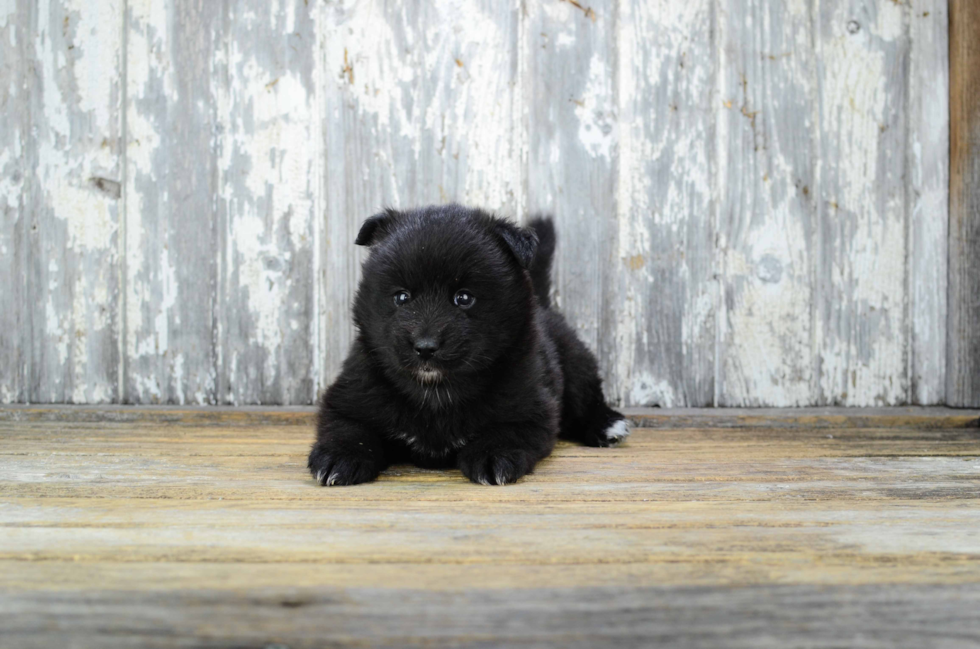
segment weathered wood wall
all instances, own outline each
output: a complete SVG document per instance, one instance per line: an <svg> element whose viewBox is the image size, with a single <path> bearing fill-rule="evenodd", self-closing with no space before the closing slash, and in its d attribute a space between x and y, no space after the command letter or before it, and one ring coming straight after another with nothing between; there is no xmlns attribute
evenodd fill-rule
<svg viewBox="0 0 980 649"><path fill-rule="evenodd" d="M360 221L379 208L455 200L515 216L550 211L559 223L556 300L599 355L611 398L627 405L866 405L943 403L946 399L948 182L949 178L948 13L946 0L511 0L360 1L348 0L0 0L0 220L0 402L309 403L336 372L353 337L348 310L363 254L351 244Z"/></svg>
<svg viewBox="0 0 980 649"><path fill-rule="evenodd" d="M952 0L950 6L952 17L950 28L950 64L951 162L949 243L950 254L949 273L949 318L947 390L948 403L955 406L980 407L980 36L980 4L972 0Z"/></svg>

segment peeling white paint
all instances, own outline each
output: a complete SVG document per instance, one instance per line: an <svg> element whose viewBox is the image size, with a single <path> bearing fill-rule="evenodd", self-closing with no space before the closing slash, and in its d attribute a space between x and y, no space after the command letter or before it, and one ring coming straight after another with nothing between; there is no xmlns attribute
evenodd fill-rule
<svg viewBox="0 0 980 649"><path fill-rule="evenodd" d="M18 178L16 171L20 162L21 153L20 135L17 131L14 135L12 146L0 148L0 199L3 199L5 204L10 206L17 205L17 198L20 193L23 180L22 176Z"/></svg>
<svg viewBox="0 0 980 649"><path fill-rule="evenodd" d="M256 39L268 27L247 16L228 36L230 46L215 58L218 79L228 79L216 88L221 135L219 139L220 200L227 215L222 255L224 266L218 358L227 386L220 398L235 403L292 398L291 385L302 385L303 376L290 376L285 369L298 366L295 356L308 357L317 344L289 325L299 316L308 317L304 306L313 293L308 287L315 273L309 263L315 238L315 206L320 180L314 175L321 144L317 139L315 123L317 112L315 88L302 70L283 70L281 46L273 40L256 48L240 30ZM298 24L297 11L305 11L303 3L287 2L270 7L270 25L290 24L304 34L292 34L298 44L313 46L302 41L310 23Z"/></svg>
<svg viewBox="0 0 980 649"><path fill-rule="evenodd" d="M433 22L425 28L423 56L425 74L415 96L424 104L419 145L428 147L435 164L429 180L424 182L422 203L455 201L509 214L514 214L515 180L519 179L520 159L514 145L516 135L511 94L514 90L508 75L501 72L511 69L512 46L509 22L501 23L501 7L489 8L473 0L442 0L429 5L425 20ZM451 30L440 28L447 23L453 26Z"/></svg>
<svg viewBox="0 0 980 649"><path fill-rule="evenodd" d="M949 24L947 0L924 0L915 5L916 18L911 21L910 90L910 115L912 206L909 234L909 275L911 282L909 310L912 315L909 368L911 379L911 401L920 404L942 403L945 399L947 330L947 288L949 201L949 101L947 29Z"/></svg>
<svg viewBox="0 0 980 649"><path fill-rule="evenodd" d="M812 378L811 281L812 227L817 211L812 197L817 193L816 177L809 160L818 148L812 129L814 56L808 51L812 22L806 10L798 3L793 6L767 4L754 25L743 25L736 17L745 7L733 7L727 21L721 21L718 28L721 74L718 81L720 99L713 107L717 116L716 149L718 156L718 268L722 289L719 302L718 405L758 406L774 401L786 405L807 405L814 399Z"/></svg>
<svg viewBox="0 0 980 649"><path fill-rule="evenodd" d="M57 354L59 364L65 365L68 355L68 337L64 320L64 316L56 306L50 297L46 302L45 323L45 331L50 339L54 341L54 348Z"/></svg>
<svg viewBox="0 0 980 649"><path fill-rule="evenodd" d="M647 373L632 376L628 387L629 393L628 401L632 406L674 407L679 406L679 401L670 382Z"/></svg>
<svg viewBox="0 0 980 649"><path fill-rule="evenodd" d="M170 0L130 0L122 52L123 3L57 0L38 4L30 85L15 64L0 72L12 117L0 148L0 203L7 226L17 223L25 189L40 202L27 210L40 230L35 248L51 256L26 269L2 268L13 276L38 272L36 314L44 340L39 357L3 359L23 375L29 361L43 382L34 398L87 402L115 400L114 366L127 370L122 382L137 401L236 402L313 392L335 372L351 340L349 306L361 259L350 243L360 220L381 206L459 200L523 218L527 209L557 212L561 223L556 301L598 352L611 398L628 405L765 405L934 403L943 397L948 143L945 1L867 5L796 0L745 9L741 0L592 2L592 15L568 2L440 0L423 5L370 1L232 3L210 24L197 19L216 9L196 5L191 14ZM217 236L214 249L191 261L173 244L173 210L186 209L186 187L172 178L190 164L216 183L212 205L192 202L206 228L186 236ZM191 161L174 145L180 109L211 129L212 158ZM0 52L20 55L18 2L0 0ZM25 398L6 372L0 381L0 402ZM293 376L309 355L313 389L290 390L309 376ZM0 254L8 258L22 243L0 232ZM121 111L126 112L126 178L120 159ZM212 44L212 53L180 51L177 43ZM183 273L193 264L204 288L190 286ZM122 364L109 357L122 327ZM217 302L186 305L194 289Z"/></svg>
<svg viewBox="0 0 980 649"><path fill-rule="evenodd" d="M905 21L906 9L902 2L885 2L874 5L876 12L875 23L873 31L876 36L886 41L894 41L907 36ZM922 12L922 8L917 0L915 8L916 12Z"/></svg>
<svg viewBox="0 0 980 649"><path fill-rule="evenodd" d="M42 145L41 156L49 156L49 180L44 187L54 216L64 221L68 234L67 247L84 254L88 251L113 251L114 238L118 225L115 214L110 212L106 197L90 187L81 188L68 183L53 168L56 163L50 162L57 153L49 149L48 145Z"/></svg>
<svg viewBox="0 0 980 649"><path fill-rule="evenodd" d="M699 246L710 245L711 200L710 149L711 56L707 31L710 3L621 2L617 36L619 96L618 100L617 249L614 270L621 278L619 293L610 305L618 310L615 319L616 362L607 380L625 404L641 398L678 406L700 401L709 391L712 370L698 359L711 357L716 295L712 280L688 262L698 262ZM638 379L649 388L637 388Z"/></svg>
<svg viewBox="0 0 980 649"><path fill-rule="evenodd" d="M150 114L140 109L139 103L153 80L161 79L168 95L174 90L165 54L166 50L166 32L162 27L168 24L166 3L138 0L129 3L127 91L131 101L126 107L128 138L126 145L128 170L125 194L127 216L126 241L127 294L125 302L126 354L130 359L166 352L167 327L165 313L157 313L152 321L144 322L143 306L152 303L151 289L154 282L162 281L162 290L167 291L167 279L147 277L141 272L144 267L144 237L150 234L141 223L141 216L147 208L138 184L154 177L153 156L162 145L162 138L149 118ZM159 383L149 377L134 375L132 379L138 394L148 395L158 401L161 396ZM159 341L161 334L164 339L161 351ZM167 264L165 255L160 263ZM171 288L171 300L175 299Z"/></svg>
<svg viewBox="0 0 980 649"><path fill-rule="evenodd" d="M415 65L418 35L410 31L400 34L394 32L391 24L383 18L383 6L376 0L361 5L353 0L341 0L328 10L325 45L327 83L333 87L334 91L348 93L360 110L375 116L378 130L396 136L413 138L416 130L413 117L408 111L413 102L414 89L419 73ZM401 35L409 40L402 42Z"/></svg>
<svg viewBox="0 0 980 649"><path fill-rule="evenodd" d="M887 143L893 115L904 110L902 81L890 76L889 58L902 51L894 21L901 19L900 9L880 4L877 24L859 26L842 4L833 15L822 51L821 91L822 95L821 126L825 136L822 161L823 195L828 205L826 217L839 226L829 231L836 237L824 244L834 246L834 264L829 273L833 290L834 309L816 320L816 338L822 342L820 392L848 405L884 405L904 401L908 388L904 351L908 333L904 316L906 247L904 182L901 167L890 162L903 160L880 155Z"/></svg>
<svg viewBox="0 0 980 649"><path fill-rule="evenodd" d="M18 6L18 0L3 0L0 3L0 29L6 29L11 23L11 18L17 14ZM11 45L16 45L12 41ZM11 34L13 34L13 30L11 30Z"/></svg>
<svg viewBox="0 0 980 649"><path fill-rule="evenodd" d="M612 94L612 87L604 60L596 52L590 60L588 76L583 97L575 102L575 113L579 120L578 137L583 147L593 155L610 159L615 152L614 145L617 140L617 120L612 108L614 101Z"/></svg>
<svg viewBox="0 0 980 649"><path fill-rule="evenodd" d="M34 334L42 337L42 344L32 352L33 371L41 378L28 395L33 400L101 403L115 399L114 358L104 352L114 346L115 290L107 283L113 280L119 212L112 186L119 180L120 163L115 144L121 126L118 78L113 72L121 63L120 5L111 1L92 11L67 0L39 4L34 42L36 82L33 87L40 109L31 114L33 136L29 145L35 154L34 183L38 204L32 205L37 252L58 257L34 262L43 270L35 287L38 307L44 309L44 323Z"/></svg>
<svg viewBox="0 0 980 649"><path fill-rule="evenodd" d="M113 72L119 70L122 62L119 30L115 27L119 24L122 2L109 0L92 3L85 0L63 0L69 20L68 24L76 41L72 50L74 64L72 68L78 95L78 108L93 120L93 129L95 133L105 132L114 127L118 116L118 103L112 101L113 94L119 82L119 76ZM113 152L107 147L98 147L104 158L115 159Z"/></svg>

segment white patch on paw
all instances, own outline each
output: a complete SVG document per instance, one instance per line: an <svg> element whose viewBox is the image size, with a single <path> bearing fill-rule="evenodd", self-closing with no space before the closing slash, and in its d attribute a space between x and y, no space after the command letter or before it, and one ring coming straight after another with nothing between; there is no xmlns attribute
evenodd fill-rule
<svg viewBox="0 0 980 649"><path fill-rule="evenodd" d="M324 478L326 473L326 469L322 469L317 473L316 480L316 481L319 485L324 486Z"/></svg>
<svg viewBox="0 0 980 649"><path fill-rule="evenodd" d="M495 472L496 485L502 485L506 484L506 480L503 471Z"/></svg>
<svg viewBox="0 0 980 649"><path fill-rule="evenodd" d="M626 420L619 420L607 428L604 434L608 440L615 442L621 441L630 434L630 426Z"/></svg>

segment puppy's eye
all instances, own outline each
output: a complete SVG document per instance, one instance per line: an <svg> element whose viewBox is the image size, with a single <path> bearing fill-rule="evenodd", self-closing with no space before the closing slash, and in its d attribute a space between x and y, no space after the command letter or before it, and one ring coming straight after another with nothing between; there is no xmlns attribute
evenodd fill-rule
<svg viewBox="0 0 980 649"><path fill-rule="evenodd" d="M459 308L466 309L471 307L475 304L476 298L471 293L465 290L459 290L454 297L454 302Z"/></svg>
<svg viewBox="0 0 980 649"><path fill-rule="evenodd" d="M394 295L394 302L396 306L402 306L410 300L411 296L408 291L400 291Z"/></svg>

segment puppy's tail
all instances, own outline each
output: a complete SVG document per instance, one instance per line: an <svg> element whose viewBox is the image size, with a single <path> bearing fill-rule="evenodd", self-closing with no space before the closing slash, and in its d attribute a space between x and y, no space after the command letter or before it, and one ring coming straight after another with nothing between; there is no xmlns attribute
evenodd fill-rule
<svg viewBox="0 0 980 649"><path fill-rule="evenodd" d="M538 247L533 261L529 270L531 277L534 291L542 307L550 308L551 266L556 244L555 228L551 218L543 217L536 217L528 224L535 233L538 239Z"/></svg>

